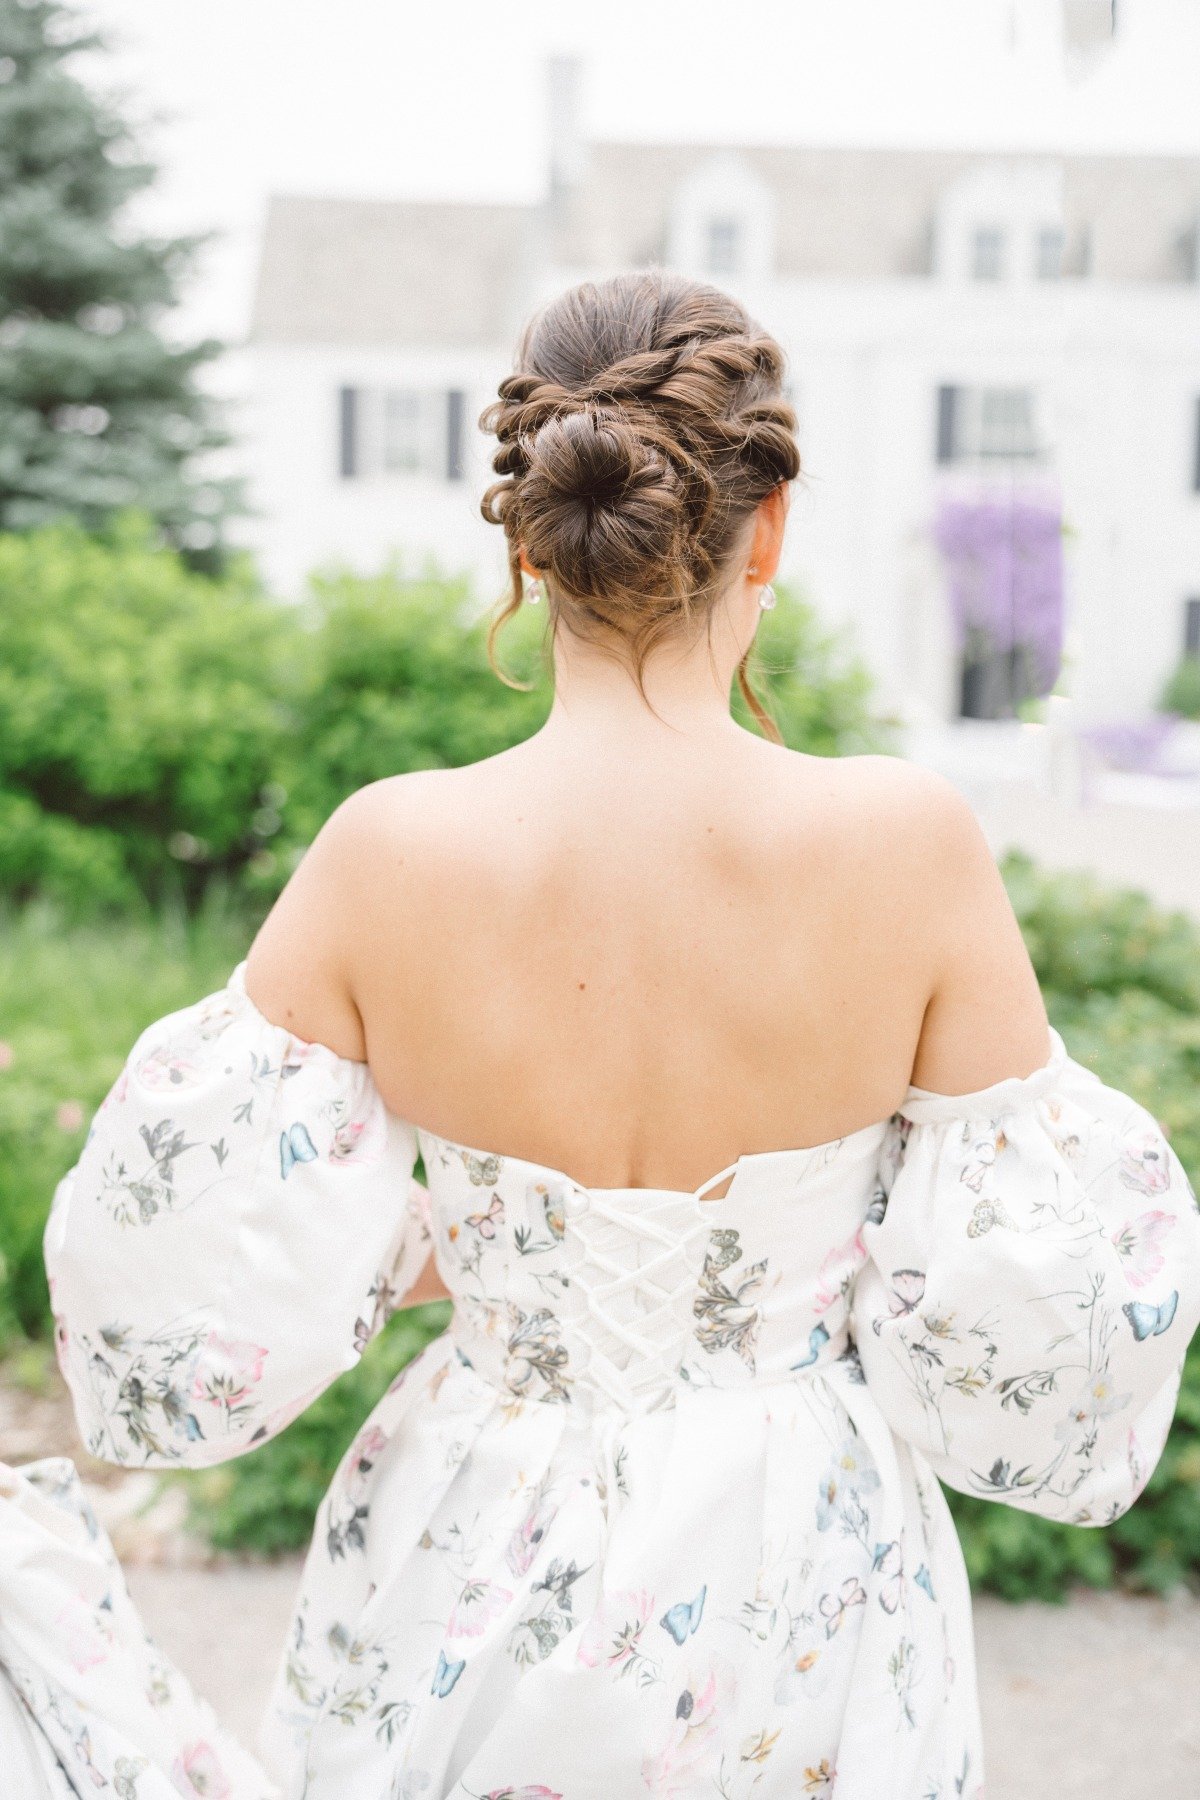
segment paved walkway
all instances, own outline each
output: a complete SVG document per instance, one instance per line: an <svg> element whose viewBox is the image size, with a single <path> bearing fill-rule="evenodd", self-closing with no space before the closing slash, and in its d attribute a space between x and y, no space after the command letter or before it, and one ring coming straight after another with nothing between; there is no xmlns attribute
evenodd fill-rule
<svg viewBox="0 0 1200 1800"><path fill-rule="evenodd" d="M1083 1593L1066 1607L1010 1606L985 1598L976 1610L988 1764L987 1800L1127 1800L1142 1793L1187 1800L1200 1795L1200 1603L1187 1595L1168 1603ZM292 1564L179 1570L133 1566L129 1583L151 1631L247 1743L252 1743L285 1633L299 1565Z"/></svg>

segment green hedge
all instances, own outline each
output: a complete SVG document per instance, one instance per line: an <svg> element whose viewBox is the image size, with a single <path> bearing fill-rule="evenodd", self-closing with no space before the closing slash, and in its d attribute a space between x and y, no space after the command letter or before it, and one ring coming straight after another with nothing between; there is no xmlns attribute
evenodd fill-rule
<svg viewBox="0 0 1200 1800"><path fill-rule="evenodd" d="M128 516L102 539L68 523L23 535L0 534L0 895L52 897L77 916L167 899L193 907L217 877L260 906L277 891L323 820L352 790L389 773L475 761L523 740L544 721L552 694L541 643L547 609L524 610L501 634L500 659L526 688L507 688L488 667L484 610L464 580L386 570L371 578L332 570L315 578L303 605L278 605L258 584L247 563L218 579L198 574L157 543L145 521ZM865 673L796 598L787 595L764 623L760 648L785 736L794 748L829 754L879 745Z"/></svg>
<svg viewBox="0 0 1200 1800"><path fill-rule="evenodd" d="M22 535L0 534L0 893L50 895L77 912L137 904L141 896L195 898L212 875L243 870L260 846L255 824L289 739L287 697L295 683L295 621L265 599L246 565L217 582L190 570L171 552L156 547L144 522L127 518L102 539L67 523Z"/></svg>

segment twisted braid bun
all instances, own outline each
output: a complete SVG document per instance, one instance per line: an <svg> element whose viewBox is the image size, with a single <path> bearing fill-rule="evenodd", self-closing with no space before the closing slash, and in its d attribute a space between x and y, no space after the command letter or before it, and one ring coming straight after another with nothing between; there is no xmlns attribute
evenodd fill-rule
<svg viewBox="0 0 1200 1800"><path fill-rule="evenodd" d="M683 562L686 553L684 483L666 451L616 407L598 406L563 413L546 421L529 441L520 501L523 546L534 565L552 572L556 591L604 605L608 596L671 586L674 564Z"/></svg>
<svg viewBox="0 0 1200 1800"><path fill-rule="evenodd" d="M715 288L661 270L579 285L534 317L517 347L516 366L479 422L498 439L492 465L498 478L482 499L484 517L502 526L508 539L512 592L492 631L518 607L522 596L520 552L545 576L553 618L584 636L602 636L629 652L638 680L653 644L709 614L730 576L730 564L756 507L770 492L800 474L795 415L783 395L784 359L777 342L753 323L738 302Z"/></svg>

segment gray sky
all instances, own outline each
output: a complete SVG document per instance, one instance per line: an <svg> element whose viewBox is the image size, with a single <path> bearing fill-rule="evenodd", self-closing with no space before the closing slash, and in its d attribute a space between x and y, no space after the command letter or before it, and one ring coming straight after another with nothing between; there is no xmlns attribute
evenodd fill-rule
<svg viewBox="0 0 1200 1800"><path fill-rule="evenodd" d="M123 94L164 174L139 215L156 230L218 229L222 240L207 252L180 324L237 339L247 322L258 228L269 192L529 199L539 190L544 158L542 62L551 51L575 51L585 59L587 125L600 137L1200 151L1200 0L1119 0L1120 46L1085 76L1064 71L1056 0L738 0L606 0L598 6L569 0L227 0L86 0L82 11L109 34L113 49L88 75Z"/></svg>

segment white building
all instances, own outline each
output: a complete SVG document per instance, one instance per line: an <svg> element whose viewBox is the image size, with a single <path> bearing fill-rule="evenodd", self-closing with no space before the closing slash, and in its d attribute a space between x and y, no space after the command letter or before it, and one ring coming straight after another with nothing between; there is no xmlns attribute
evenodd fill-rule
<svg viewBox="0 0 1200 1800"><path fill-rule="evenodd" d="M252 332L251 493L259 511L253 540L276 587L294 592L313 565L333 560L376 569L389 553L478 572L480 599L491 600L505 582L501 535L478 516L490 455L476 419L508 367L518 326L539 302L580 279L662 262L737 291L788 352L807 481L795 498L785 568L828 620L849 625L887 700L917 717L945 719L995 703L965 682L932 525L948 496L1060 497L1066 534L1067 687L1083 720L1121 719L1149 711L1183 652L1200 654L1200 158L938 152L584 142L579 133L574 64L551 66L552 160L545 203L527 207L279 197L269 209ZM1094 0L1079 0L1088 30Z"/></svg>

